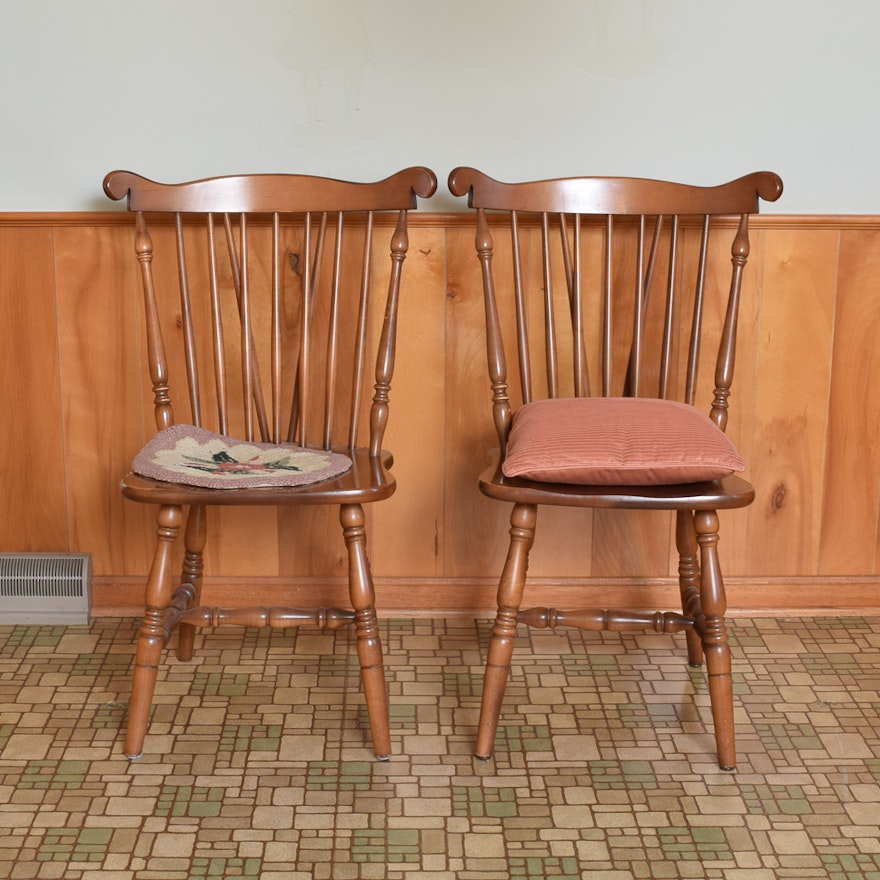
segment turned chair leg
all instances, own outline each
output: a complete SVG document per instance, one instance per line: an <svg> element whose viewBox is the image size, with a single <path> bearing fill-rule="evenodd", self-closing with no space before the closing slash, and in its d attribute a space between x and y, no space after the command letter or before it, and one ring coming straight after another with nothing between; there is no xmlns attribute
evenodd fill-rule
<svg viewBox="0 0 880 880"><path fill-rule="evenodd" d="M731 657L725 621L726 599L717 551L719 522L715 511L698 511L695 516L696 534L701 553L701 601L705 624L703 636L703 649L706 661L711 706L718 754L719 766L725 770L733 770L736 764Z"/></svg>
<svg viewBox="0 0 880 880"><path fill-rule="evenodd" d="M193 589L192 606L199 605L204 569L204 550L207 535L206 520L206 509L202 506L197 506L190 509L184 534L185 553L182 569L181 583L191 585ZM181 623L178 629L177 648L177 658L181 661L191 661L193 656L196 627L189 623Z"/></svg>
<svg viewBox="0 0 880 880"><path fill-rule="evenodd" d="M143 748L161 655L167 639L164 627L164 611L172 597L171 560L173 544L179 533L182 520L182 509L177 506L162 506L157 513L157 544L146 587L145 600L146 607L140 630L136 653L131 698L129 706L127 735L124 750L125 755L133 761L143 755Z"/></svg>
<svg viewBox="0 0 880 880"><path fill-rule="evenodd" d="M355 623L361 675L374 750L378 760L390 759L391 750L388 698L385 680L381 644L375 602L375 593L366 550L365 516L361 505L343 505L340 510L340 519L348 552L350 600L355 611Z"/></svg>
<svg viewBox="0 0 880 880"><path fill-rule="evenodd" d="M486 760L492 756L504 693L509 675L516 631L517 616L521 606L527 571L529 553L534 542L537 513L537 505L516 504L511 513L510 542L507 556L499 584L497 601L498 609L489 644L475 751L476 757Z"/></svg>
<svg viewBox="0 0 880 880"><path fill-rule="evenodd" d="M698 557L698 547L692 510L676 511L676 544L679 556L679 584L683 614L695 619L700 614L700 569ZM690 628L685 631L689 666L700 667L703 662L703 654L700 636L694 628Z"/></svg>

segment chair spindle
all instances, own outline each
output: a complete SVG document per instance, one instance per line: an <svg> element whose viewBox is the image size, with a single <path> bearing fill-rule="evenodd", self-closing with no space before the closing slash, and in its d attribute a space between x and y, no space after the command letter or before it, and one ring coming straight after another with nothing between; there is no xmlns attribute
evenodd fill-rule
<svg viewBox="0 0 880 880"><path fill-rule="evenodd" d="M612 395L613 316L612 295L613 291L612 274L613 234L613 217L609 214L606 218L604 252L603 316L602 323L602 396L606 397Z"/></svg>
<svg viewBox="0 0 880 880"><path fill-rule="evenodd" d="M492 401L494 425L502 448L504 448L509 430L512 410L508 394L506 361L496 298L492 263L494 248L492 237L485 211L477 209L475 246L480 264L483 283L486 326L488 369Z"/></svg>
<svg viewBox="0 0 880 880"><path fill-rule="evenodd" d="M391 270L385 311L379 345L379 350L383 353L376 364L374 392L370 412L371 455L378 455L382 444L389 415L390 387L395 361L400 281L402 273L402 267L408 251L409 243L407 227L407 210L400 210L391 242Z"/></svg>
<svg viewBox="0 0 880 880"><path fill-rule="evenodd" d="M575 276L567 221L565 213L558 213L558 219L559 231L562 253L564 275L569 304L569 318L574 340L572 349L574 358L575 382L576 387L582 387L584 396L591 396L590 381L588 362L583 337L578 345L576 339L576 327L580 313L577 307L577 299L575 291ZM578 222L577 215L574 222Z"/></svg>
<svg viewBox="0 0 880 880"><path fill-rule="evenodd" d="M704 215L701 233L700 251L695 276L695 285L693 313L689 343L686 382L684 401L692 406L696 398L696 391L700 354L700 348L705 282L705 274L708 256L708 248L710 224L710 215Z"/></svg>
<svg viewBox="0 0 880 880"><path fill-rule="evenodd" d="M541 216L542 261L544 298L545 352L548 396L554 398L558 396L558 359L557 354L555 313L551 267L551 253L548 215L545 211Z"/></svg>
<svg viewBox="0 0 880 880"><path fill-rule="evenodd" d="M750 249L748 230L749 214L743 213L740 217L737 233L731 248L731 260L733 268L720 350L715 373L715 388L710 416L723 431L726 427L728 416L728 403L735 362L736 336L736 321L743 275Z"/></svg>
<svg viewBox="0 0 880 880"><path fill-rule="evenodd" d="M271 410L272 416L271 443L281 443L283 352L282 337L282 325L283 281L280 224L280 216L278 212L272 214L272 245L270 338L271 386Z"/></svg>
<svg viewBox="0 0 880 880"><path fill-rule="evenodd" d="M633 324L632 342L630 351L629 374L630 381L629 396L636 397L640 395L640 388L642 353L642 339L646 305L644 264L645 260L645 215L640 215L638 219L638 235L636 253L636 269L634 295Z"/></svg>
<svg viewBox="0 0 880 880"><path fill-rule="evenodd" d="M209 291L211 310L211 334L213 349L215 387L217 399L218 422L220 434L229 434L228 411L228 392L226 374L225 340L219 291L214 215L208 214L206 220L209 280Z"/></svg>
<svg viewBox="0 0 880 880"><path fill-rule="evenodd" d="M353 362L352 391L349 418L349 445L353 448L357 445L358 431L358 416L361 406L366 353L369 311L369 295L372 279L372 256L373 222L374 213L370 211L366 215L365 238L361 276L361 282Z"/></svg>
<svg viewBox="0 0 880 880"><path fill-rule="evenodd" d="M679 219L678 214L671 217L669 249L669 266L667 276L667 289L660 361L660 375L658 387L658 397L666 399L669 395L673 337L676 318L676 280ZM653 264L659 244L659 237L664 218L661 214L657 219L649 271L653 272ZM646 292L646 298L650 293L650 280Z"/></svg>
<svg viewBox="0 0 880 880"><path fill-rule="evenodd" d="M137 211L135 215L135 232L134 243L136 257L140 266L143 285L149 370L153 394L154 412L157 427L160 431L174 423L173 409L170 396L168 366L162 335L158 306L156 301L154 280L152 268L153 252L153 245L143 212Z"/></svg>
<svg viewBox="0 0 880 880"><path fill-rule="evenodd" d="M194 425L201 425L201 409L199 377L194 335L194 330L188 276L186 254L181 213L176 213L175 218L175 230L177 250L181 316L185 362L190 392L190 402Z"/></svg>
<svg viewBox="0 0 880 880"><path fill-rule="evenodd" d="M324 416L322 442L323 448L328 449L331 444L330 440L335 408L336 396L335 375L336 377L339 327L340 266L342 257L344 235L343 216L341 212L337 217L336 238L334 253L331 286L329 327L325 363L324 386Z"/></svg>
<svg viewBox="0 0 880 880"><path fill-rule="evenodd" d="M510 217L513 267L515 307L515 318L517 326L518 355L520 378L524 404L530 402L532 398L532 387L528 320L526 310L520 245L518 215L514 210Z"/></svg>

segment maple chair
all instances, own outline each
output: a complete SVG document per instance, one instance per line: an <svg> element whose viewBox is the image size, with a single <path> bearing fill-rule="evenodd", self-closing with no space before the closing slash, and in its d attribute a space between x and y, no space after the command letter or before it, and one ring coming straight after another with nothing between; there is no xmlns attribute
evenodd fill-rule
<svg viewBox="0 0 880 880"><path fill-rule="evenodd" d="M137 646L125 752L130 759L141 757L163 648L176 629L178 658L192 659L196 628L222 625L288 627L309 623L330 628L353 622L373 746L380 760L391 755L388 707L373 585L368 562L364 505L389 498L395 490L391 455L382 448L394 361L401 273L408 246L407 212L436 189L436 178L430 170L414 166L377 183L356 183L298 175L244 175L164 185L126 171L113 171L103 180L106 194L135 212L134 245L145 303L147 352L157 434L138 454L121 487L125 498L158 506L155 552L146 585L145 610ZM337 506L347 555L351 609L275 607L214 608L201 605L209 507L243 506ZM173 549L182 530L183 550ZM180 582L171 574L180 561ZM284 531L294 541L297 528Z"/></svg>
<svg viewBox="0 0 880 880"><path fill-rule="evenodd" d="M734 366L738 303L749 249L748 216L758 210L759 199L776 200L783 188L777 175L762 171L714 188L626 178L578 178L502 184L472 168L460 167L450 173L449 189L476 210L476 250L481 267L493 419L500 446L499 462L480 476L479 487L487 497L512 504L509 548L498 588L497 609L488 652L476 746L477 757L491 757L519 621L534 627L572 626L587 630L685 632L690 665L706 662L719 765L728 770L735 766L731 660L725 623L726 602L718 554L718 510L746 507L754 498L753 487L738 474L745 464L725 434ZM521 609L539 505L674 511L681 611Z"/></svg>

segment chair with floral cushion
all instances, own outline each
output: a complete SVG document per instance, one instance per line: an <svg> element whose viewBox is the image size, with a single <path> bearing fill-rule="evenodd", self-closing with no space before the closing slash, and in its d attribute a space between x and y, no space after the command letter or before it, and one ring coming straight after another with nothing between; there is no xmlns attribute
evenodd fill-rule
<svg viewBox="0 0 880 880"><path fill-rule="evenodd" d="M745 464L725 433L736 346L738 304L749 250L749 215L757 211L760 199L776 200L783 188L777 175L762 171L713 188L627 178L576 178L503 184L472 168L459 167L449 177L449 189L476 210L476 249L481 268L493 418L500 446L499 462L480 477L479 488L488 497L511 504L509 548L498 588L497 611L488 652L475 754L487 759L493 752L518 622L538 627L568 625L590 630L652 630L663 634L685 631L690 665L706 662L718 760L725 770L735 767L731 658L725 622L726 600L717 550L719 510L745 507L755 498L752 486L738 474ZM681 611L520 609L540 505L674 511Z"/></svg>
<svg viewBox="0 0 880 880"><path fill-rule="evenodd" d="M381 760L391 755L388 709L373 585L367 556L365 505L388 498L395 490L390 454L381 446L388 418L402 268L407 250L407 213L437 188L433 172L416 166L374 184L296 175L244 175L165 185L122 170L105 177L104 191L135 213L134 245L145 303L145 340L157 433L138 454L121 487L126 498L157 506L156 547L145 591L145 609L137 648L125 754L133 760L142 754L162 651L174 631L178 632L177 655L183 661L192 658L195 628L221 625L287 627L308 623L331 627L353 622L374 752ZM286 606L218 608L201 605L209 508L270 506L279 510L275 529L287 544L315 542L315 535L290 520L293 508L337 507L346 551L330 546L334 558L347 556L348 590L353 610L329 607L312 610ZM174 546L183 531L182 571L179 581L172 577ZM210 546L224 535L214 527Z"/></svg>

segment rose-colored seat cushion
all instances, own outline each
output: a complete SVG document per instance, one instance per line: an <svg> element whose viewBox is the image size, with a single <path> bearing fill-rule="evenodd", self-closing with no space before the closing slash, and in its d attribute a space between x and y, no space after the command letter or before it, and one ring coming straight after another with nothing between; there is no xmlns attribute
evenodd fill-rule
<svg viewBox="0 0 880 880"><path fill-rule="evenodd" d="M564 398L538 401L527 404L515 412L502 469L506 476L516 476L538 481L601 485L653 485L686 483L716 479L744 469L744 462L726 435L701 411L679 402L646 398Z"/></svg>

